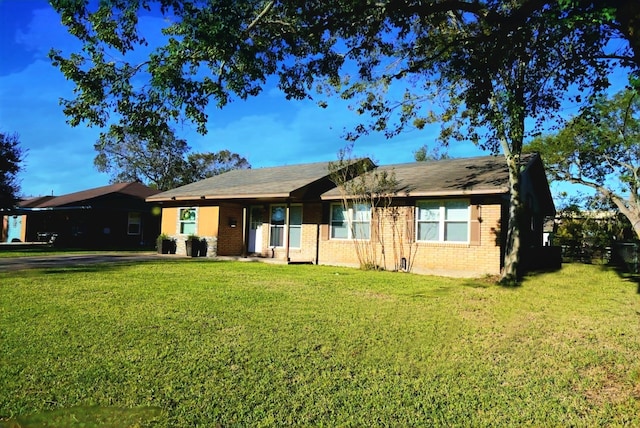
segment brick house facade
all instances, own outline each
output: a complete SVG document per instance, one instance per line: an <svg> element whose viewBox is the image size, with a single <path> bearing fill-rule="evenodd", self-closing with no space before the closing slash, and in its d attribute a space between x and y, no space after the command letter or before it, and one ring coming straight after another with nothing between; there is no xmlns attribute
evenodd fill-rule
<svg viewBox="0 0 640 428"><path fill-rule="evenodd" d="M14 221L21 228L16 238L23 242L54 242L56 246L98 249L129 249L152 248L160 229L159 213L152 212L153 205L144 199L160 192L135 181L127 183L117 183L58 196L42 196L21 201L4 217L11 227ZM0 233L3 241L11 241L13 237L2 229Z"/></svg>
<svg viewBox="0 0 640 428"><path fill-rule="evenodd" d="M503 264L503 245L505 234L501 227L507 221L509 196L506 164L502 158L488 156L475 158L445 160L376 167L368 159L360 160L379 170L391 171L397 178L398 188L390 205L384 209L346 205L329 175L328 163L320 163L233 171L152 196L146 200L162 206L162 232L178 240L178 254L184 253L184 242L190 233L207 240L209 256L263 257L298 263L359 266L361 261L356 250L358 244L373 256L377 265L385 269L460 276L499 274ZM541 246L543 220L555 212L541 160L536 154L525 158L522 174L522 195L525 206L521 220L524 248Z"/></svg>

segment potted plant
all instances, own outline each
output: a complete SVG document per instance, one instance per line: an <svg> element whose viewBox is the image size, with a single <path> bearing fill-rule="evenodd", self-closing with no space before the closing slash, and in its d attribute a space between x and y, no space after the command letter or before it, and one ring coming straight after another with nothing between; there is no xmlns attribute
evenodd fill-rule
<svg viewBox="0 0 640 428"><path fill-rule="evenodd" d="M200 246L201 246L199 237L195 235L189 235L186 240L185 245L186 243L186 255L189 257L198 257L200 252Z"/></svg>
<svg viewBox="0 0 640 428"><path fill-rule="evenodd" d="M156 243L158 254L175 254L176 250L175 240L166 234L163 233L158 236Z"/></svg>
<svg viewBox="0 0 640 428"><path fill-rule="evenodd" d="M198 254L202 257L206 257L207 256L208 248L208 244L206 239L204 238L203 237L200 241L200 254Z"/></svg>

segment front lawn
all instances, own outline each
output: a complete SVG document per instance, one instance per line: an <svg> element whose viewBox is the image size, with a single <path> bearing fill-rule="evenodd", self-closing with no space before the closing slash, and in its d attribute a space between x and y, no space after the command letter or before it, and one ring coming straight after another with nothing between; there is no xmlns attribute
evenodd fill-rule
<svg viewBox="0 0 640 428"><path fill-rule="evenodd" d="M138 253L147 254L154 252L151 250L125 249L103 250L97 250L74 248L63 248L47 246L44 245L31 247L28 245L23 246L19 245L15 245L15 246L0 248L0 258L38 257L47 256L73 255L86 254L123 254L121 253L134 254Z"/></svg>
<svg viewBox="0 0 640 428"><path fill-rule="evenodd" d="M70 268L0 273L0 422L0 426L283 426L565 426L640 425L640 297L636 283L620 278L615 272L595 266L567 265L562 271L532 276L518 288L503 288L482 280L463 280L318 266L292 266L182 259L127 265Z"/></svg>

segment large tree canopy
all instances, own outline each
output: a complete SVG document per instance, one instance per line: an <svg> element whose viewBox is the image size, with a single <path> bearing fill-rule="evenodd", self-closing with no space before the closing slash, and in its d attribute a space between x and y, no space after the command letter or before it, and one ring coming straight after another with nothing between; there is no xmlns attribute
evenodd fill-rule
<svg viewBox="0 0 640 428"><path fill-rule="evenodd" d="M18 179L18 174L21 170L25 155L25 151L20 145L19 136L16 134L3 133L0 133L0 209L8 209L13 208L17 200L20 187Z"/></svg>
<svg viewBox="0 0 640 428"><path fill-rule="evenodd" d="M268 0L209 0L173 1L113 0L93 9L84 2L52 1L64 23L84 44L83 52L67 55L54 51L50 54L55 65L76 84L76 98L63 101L64 110L73 126L83 121L103 127L118 116L112 126L142 129L151 133L163 133L169 122L185 117L197 123L199 132L206 132L208 102L224 107L233 96L244 98L258 94L272 75L278 79L278 87L290 98L318 97L324 105L323 92L336 93L354 103L357 112L371 116L348 136L352 138L373 130L393 136L408 126L421 127L434 120L443 123L442 140L469 139L486 148L504 154L509 167L512 193L504 278L514 278L517 266L519 240L517 218L519 214L519 160L523 142L531 129L525 128L526 119L545 120L557 111L563 100L596 94L608 86L607 76L613 64L638 67L633 20L630 14L639 12L631 6L621 21L622 1L558 1L524 0L508 2L495 0L473 1L442 0L397 2L352 0L295 2ZM133 62L131 51L148 42L137 30L138 12L153 5L166 17L165 41L143 61ZM611 43L619 37L625 44Z"/></svg>
<svg viewBox="0 0 640 428"><path fill-rule="evenodd" d="M626 90L610 98L603 97L596 100L592 106L573 119L555 135L550 135L534 139L526 149L541 152L553 180L566 181L587 186L595 190L601 198L611 201L630 222L640 239L640 96L636 90Z"/></svg>
<svg viewBox="0 0 640 428"><path fill-rule="evenodd" d="M197 181L227 172L231 170L240 169L248 169L251 167L249 162L243 157L236 153L233 153L228 150L222 150L215 153L210 152L202 153L191 153L187 155L186 161L186 165L182 180L185 184Z"/></svg>
<svg viewBox="0 0 640 428"><path fill-rule="evenodd" d="M66 56L57 50L50 53L54 64L77 85L75 99L63 101L64 110L73 126L85 121L104 127L116 113L121 124L144 128L151 132L184 115L197 123L199 131L206 132L207 116L205 109L210 102L223 107L234 96L245 98L260 93L269 76L279 76L279 86L288 97L299 99L315 95L317 78L329 78L334 83L343 82L341 94L347 98L363 92L363 83L374 82L409 81L412 76L440 75L435 65L463 66L456 74L467 76L477 95L467 100L489 103L487 78L504 71L501 59L534 32L541 43L552 30L559 45L546 45L547 52L563 49L564 63L550 78L581 83L587 63L591 65L596 58L608 57L629 65L639 56L628 44L620 50L606 53L603 48L616 37L636 40L638 32L631 27L638 8L625 4L634 2L565 0L558 2L523 0L514 2L437 0L426 2L381 2L354 0L319 2L194 0L177 2L173 0L118 0L96 3L53 0L52 4L71 33L84 43L84 50ZM165 15L164 42L142 61L130 52L147 45L147 35L138 33L139 12L152 9ZM540 57L538 67L551 66ZM540 22L548 22L553 28L540 28ZM618 15L626 18L625 25L615 19ZM350 71L343 71L345 65L354 66ZM462 50L468 51L465 56L456 55Z"/></svg>
<svg viewBox="0 0 640 428"><path fill-rule="evenodd" d="M94 159L94 163L99 171L110 173L114 182L129 181L139 181L163 191L219 174L234 169L243 169L250 168L248 161L239 155L226 150L215 153L189 153L190 148L185 140L176 138L172 131L164 133L160 138L146 139L151 136L140 135L132 130L124 133L116 132L118 128L114 128L108 134L103 134L94 147L98 153Z"/></svg>

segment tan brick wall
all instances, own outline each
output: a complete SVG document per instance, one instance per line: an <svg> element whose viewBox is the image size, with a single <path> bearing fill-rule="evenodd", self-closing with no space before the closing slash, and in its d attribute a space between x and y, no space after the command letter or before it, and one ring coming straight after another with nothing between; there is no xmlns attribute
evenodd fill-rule
<svg viewBox="0 0 640 428"><path fill-rule="evenodd" d="M289 254L292 261L316 262L317 254L317 244L320 233L320 226L322 218L322 207L321 203L315 203L311 204L306 204L303 208L303 218L301 242L301 250L297 253Z"/></svg>
<svg viewBox="0 0 640 428"><path fill-rule="evenodd" d="M487 274L500 274L500 248L497 244L496 232L499 228L500 204L482 205L482 220L480 224L480 236L479 245L440 243L413 243L414 228L412 215L414 207L398 207L399 217L395 224L396 244L395 249L392 222L385 216L379 229L372 231L372 239L377 243L373 247L378 265L390 270L396 269L403 256L412 264L412 271L419 273L428 273L461 276L475 276ZM321 238L319 263L327 264L359 266L359 261L354 242L350 240L337 240L327 239L327 234ZM376 226L377 215L373 215L372 228ZM380 241L384 242L385 253L383 257ZM371 248L364 241L361 245Z"/></svg>
<svg viewBox="0 0 640 428"><path fill-rule="evenodd" d="M372 240L378 243L374 246L377 263L389 271L397 269L403 256L410 263L413 272L465 276L491 274L500 274L500 249L496 235L500 225L500 203L482 204L479 241L467 244L431 243L414 243L414 205L397 207L398 220L394 224L386 214L376 230L378 214L372 217ZM321 203L308 203L303 206L303 217L301 249L289 249L289 257L292 262L317 262L321 264L359 266L359 261L353 241L329 239L327 218L323 224ZM244 250L243 233L243 210L241 206L224 205L219 207L198 207L198 234L201 238L216 239L217 251L209 252L208 256L241 256ZM187 237L178 234L178 207L169 207L162 210L162 232L177 238L178 254L184 253L184 241ZM265 212L262 230L262 256L286 259L286 248L272 249L269 245L269 206L265 206ZM234 218L237 222L236 227L230 227L229 218ZM383 257L380 241L384 241L385 253ZM472 210L473 216L480 213Z"/></svg>

